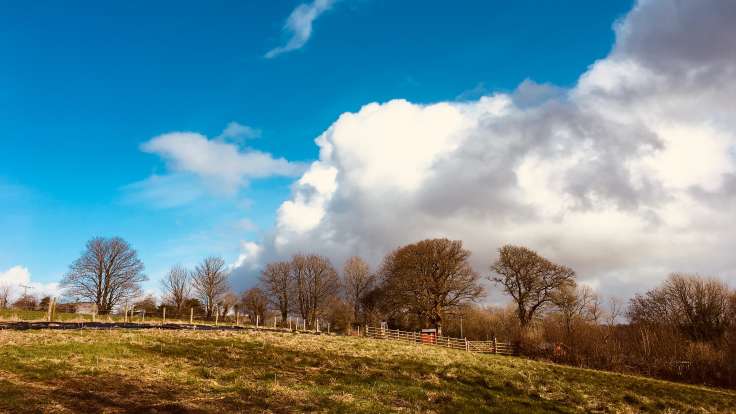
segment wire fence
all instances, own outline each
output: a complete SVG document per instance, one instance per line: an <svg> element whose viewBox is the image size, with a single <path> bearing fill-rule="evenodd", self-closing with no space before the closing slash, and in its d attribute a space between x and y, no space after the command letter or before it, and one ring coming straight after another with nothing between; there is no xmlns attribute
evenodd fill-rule
<svg viewBox="0 0 736 414"><path fill-rule="evenodd" d="M514 355L518 354L517 349L512 343L506 342L500 342L495 339L488 341L470 341L464 338L458 338L443 336L439 336L433 333L404 331L385 328L379 328L368 326L364 326L362 335L369 338L377 339L394 340L426 345L462 350L470 352L494 354L507 355Z"/></svg>
<svg viewBox="0 0 736 414"><path fill-rule="evenodd" d="M216 308L208 315L203 308L187 307L179 311L163 307L153 309L137 308L125 306L108 313L98 313L96 307L92 305L83 308L64 304L57 304L52 299L46 306L37 306L33 309L27 309L15 307L9 308L0 308L0 323L25 322L59 322L82 323L137 323L203 325L225 325L285 328L295 331L313 331L331 333L331 323L321 318L314 318L310 321L296 316L290 316L285 319L273 312L267 312L262 315L255 315L235 309L225 310Z"/></svg>
<svg viewBox="0 0 736 414"><path fill-rule="evenodd" d="M318 319L309 324L304 318L290 317L283 321L280 317L254 318L238 313L220 316L217 312L209 318L193 309L173 315L166 315L166 311L145 313L145 311L125 308L122 314L111 315L80 314L56 312L55 303L51 302L47 311L30 311L4 310L0 311L0 330L9 329L110 329L114 328L133 329L157 328L164 329L248 330L253 329L300 333L331 334L331 327L329 323ZM361 336L374 339L387 339L479 353L507 355L518 355L518 349L511 343L494 340L482 341L472 341L462 338L439 336L434 333L406 331L366 326L356 332ZM351 329L350 334L357 333Z"/></svg>
<svg viewBox="0 0 736 414"><path fill-rule="evenodd" d="M261 316L242 313L238 310L225 313L215 312L208 317L202 308L189 308L176 312L163 308L148 310L125 306L114 313L98 314L93 306L80 312L77 308L71 311L58 311L55 303L52 299L45 311L13 308L0 310L0 330L24 330L47 329L58 330L81 329L153 329L176 330L239 330L301 333L317 335L325 335L335 334L329 321L318 318L309 321L300 317L290 316L285 319L272 313ZM59 306L60 310L69 309Z"/></svg>

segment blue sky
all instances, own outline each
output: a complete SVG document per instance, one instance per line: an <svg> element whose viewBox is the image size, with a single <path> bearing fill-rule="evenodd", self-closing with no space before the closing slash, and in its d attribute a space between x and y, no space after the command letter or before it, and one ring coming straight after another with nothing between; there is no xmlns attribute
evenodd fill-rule
<svg viewBox="0 0 736 414"><path fill-rule="evenodd" d="M133 244L146 264L153 287L166 268L174 263L193 264L206 254L223 255L230 263L239 255L241 241L258 240L273 228L277 208L290 197L293 175L251 179L233 193L208 195L166 209L129 195L131 184L168 172L166 161L142 150L140 145L161 134L187 130L214 138L232 121L261 131L244 145L295 162L307 163L319 157L314 139L343 113L357 111L365 104L401 98L418 103L473 99L491 91L512 91L525 79L571 88L592 63L608 54L615 40L612 24L631 9L631 1L517 1L434 1L342 0L314 20L313 31L305 46L267 59L264 54L288 41L290 33L281 28L299 1L117 2L68 1L4 2L0 7L0 188L0 271L19 265L28 268L35 282L56 282L92 236L120 235Z"/></svg>

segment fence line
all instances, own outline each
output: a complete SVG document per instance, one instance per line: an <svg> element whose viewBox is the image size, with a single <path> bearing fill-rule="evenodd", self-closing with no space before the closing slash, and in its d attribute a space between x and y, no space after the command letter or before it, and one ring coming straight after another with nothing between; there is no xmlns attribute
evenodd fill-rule
<svg viewBox="0 0 736 414"><path fill-rule="evenodd" d="M442 347L453 349L464 350L469 352L484 353L507 355L517 355L516 348L513 344L506 342L499 342L495 340L487 341L470 341L466 339L443 336L437 336L433 334L395 330L391 329L365 326L364 331L364 336L369 338L395 340Z"/></svg>

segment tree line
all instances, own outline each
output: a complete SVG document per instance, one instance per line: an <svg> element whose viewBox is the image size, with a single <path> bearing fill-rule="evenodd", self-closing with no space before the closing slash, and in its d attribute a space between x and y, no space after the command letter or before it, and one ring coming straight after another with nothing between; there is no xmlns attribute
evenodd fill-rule
<svg viewBox="0 0 736 414"><path fill-rule="evenodd" d="M351 327L386 322L390 327L409 330L432 327L447 335L479 339L498 338L516 342L524 354L580 366L641 373L668 378L727 386L736 386L736 293L721 280L689 274L673 273L659 287L633 297L628 303L612 298L605 300L589 286L577 283L575 270L552 261L525 246L503 245L483 277L469 264L470 253L459 240L429 239L402 246L388 253L375 270L359 256L349 258L338 271L327 257L316 254L296 254L287 259L266 264L256 286L238 295L230 289L228 269L222 257L206 257L193 270L174 265L162 282L163 295L159 305L155 297L140 298L142 282L146 280L141 261L128 243L119 238L96 238L89 241L83 254L72 263L62 282L66 295L94 302L100 314L112 312L131 301L153 313L164 307L173 315L184 315L194 309L205 318L226 317L236 312L264 321L268 316L283 324L293 317L313 328L319 321L328 322L334 331L352 332ZM511 300L507 307L479 306L488 286L496 287ZM2 293L0 288L0 305L6 306Z"/></svg>

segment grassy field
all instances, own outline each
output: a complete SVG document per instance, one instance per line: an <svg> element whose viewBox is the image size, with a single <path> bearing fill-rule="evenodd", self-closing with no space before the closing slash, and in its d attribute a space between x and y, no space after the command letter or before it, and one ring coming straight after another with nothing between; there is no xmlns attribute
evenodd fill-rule
<svg viewBox="0 0 736 414"><path fill-rule="evenodd" d="M0 309L0 321L45 321L47 317L47 312L35 310L11 309ZM91 321L92 317L88 315L83 315L72 313L58 313L54 316L56 321Z"/></svg>
<svg viewBox="0 0 736 414"><path fill-rule="evenodd" d="M0 309L0 322L7 321L47 321L47 312L39 310L9 309ZM93 319L92 315L72 313L56 312L54 315L54 321L61 322L91 322ZM124 318L122 315L103 315L96 318L97 321L122 322ZM135 315L132 319L138 323L142 319L140 315ZM146 322L155 318L147 317Z"/></svg>
<svg viewBox="0 0 736 414"><path fill-rule="evenodd" d="M21 321L34 322L47 320L47 312L38 310L8 309L0 309L0 322L14 322ZM93 322L93 315L57 312L54 315L54 322ZM128 318L130 322L134 322L139 323L144 322L149 323L158 322L162 322L162 318L149 315L144 318L138 313ZM98 322L123 322L125 318L121 315L98 315L94 320ZM180 318L169 315L166 320L167 323L189 323L189 319L188 315L184 317ZM194 324L205 324L214 325L214 320L204 320L198 317L194 319ZM220 321L223 323L232 323L230 322Z"/></svg>
<svg viewBox="0 0 736 414"><path fill-rule="evenodd" d="M736 412L736 393L732 392L530 361L521 358L481 355L416 345L359 338L254 332L139 331L0 331L0 412L283 412L306 411L349 412L496 412L500 413L555 412L614 412L725 413Z"/></svg>

